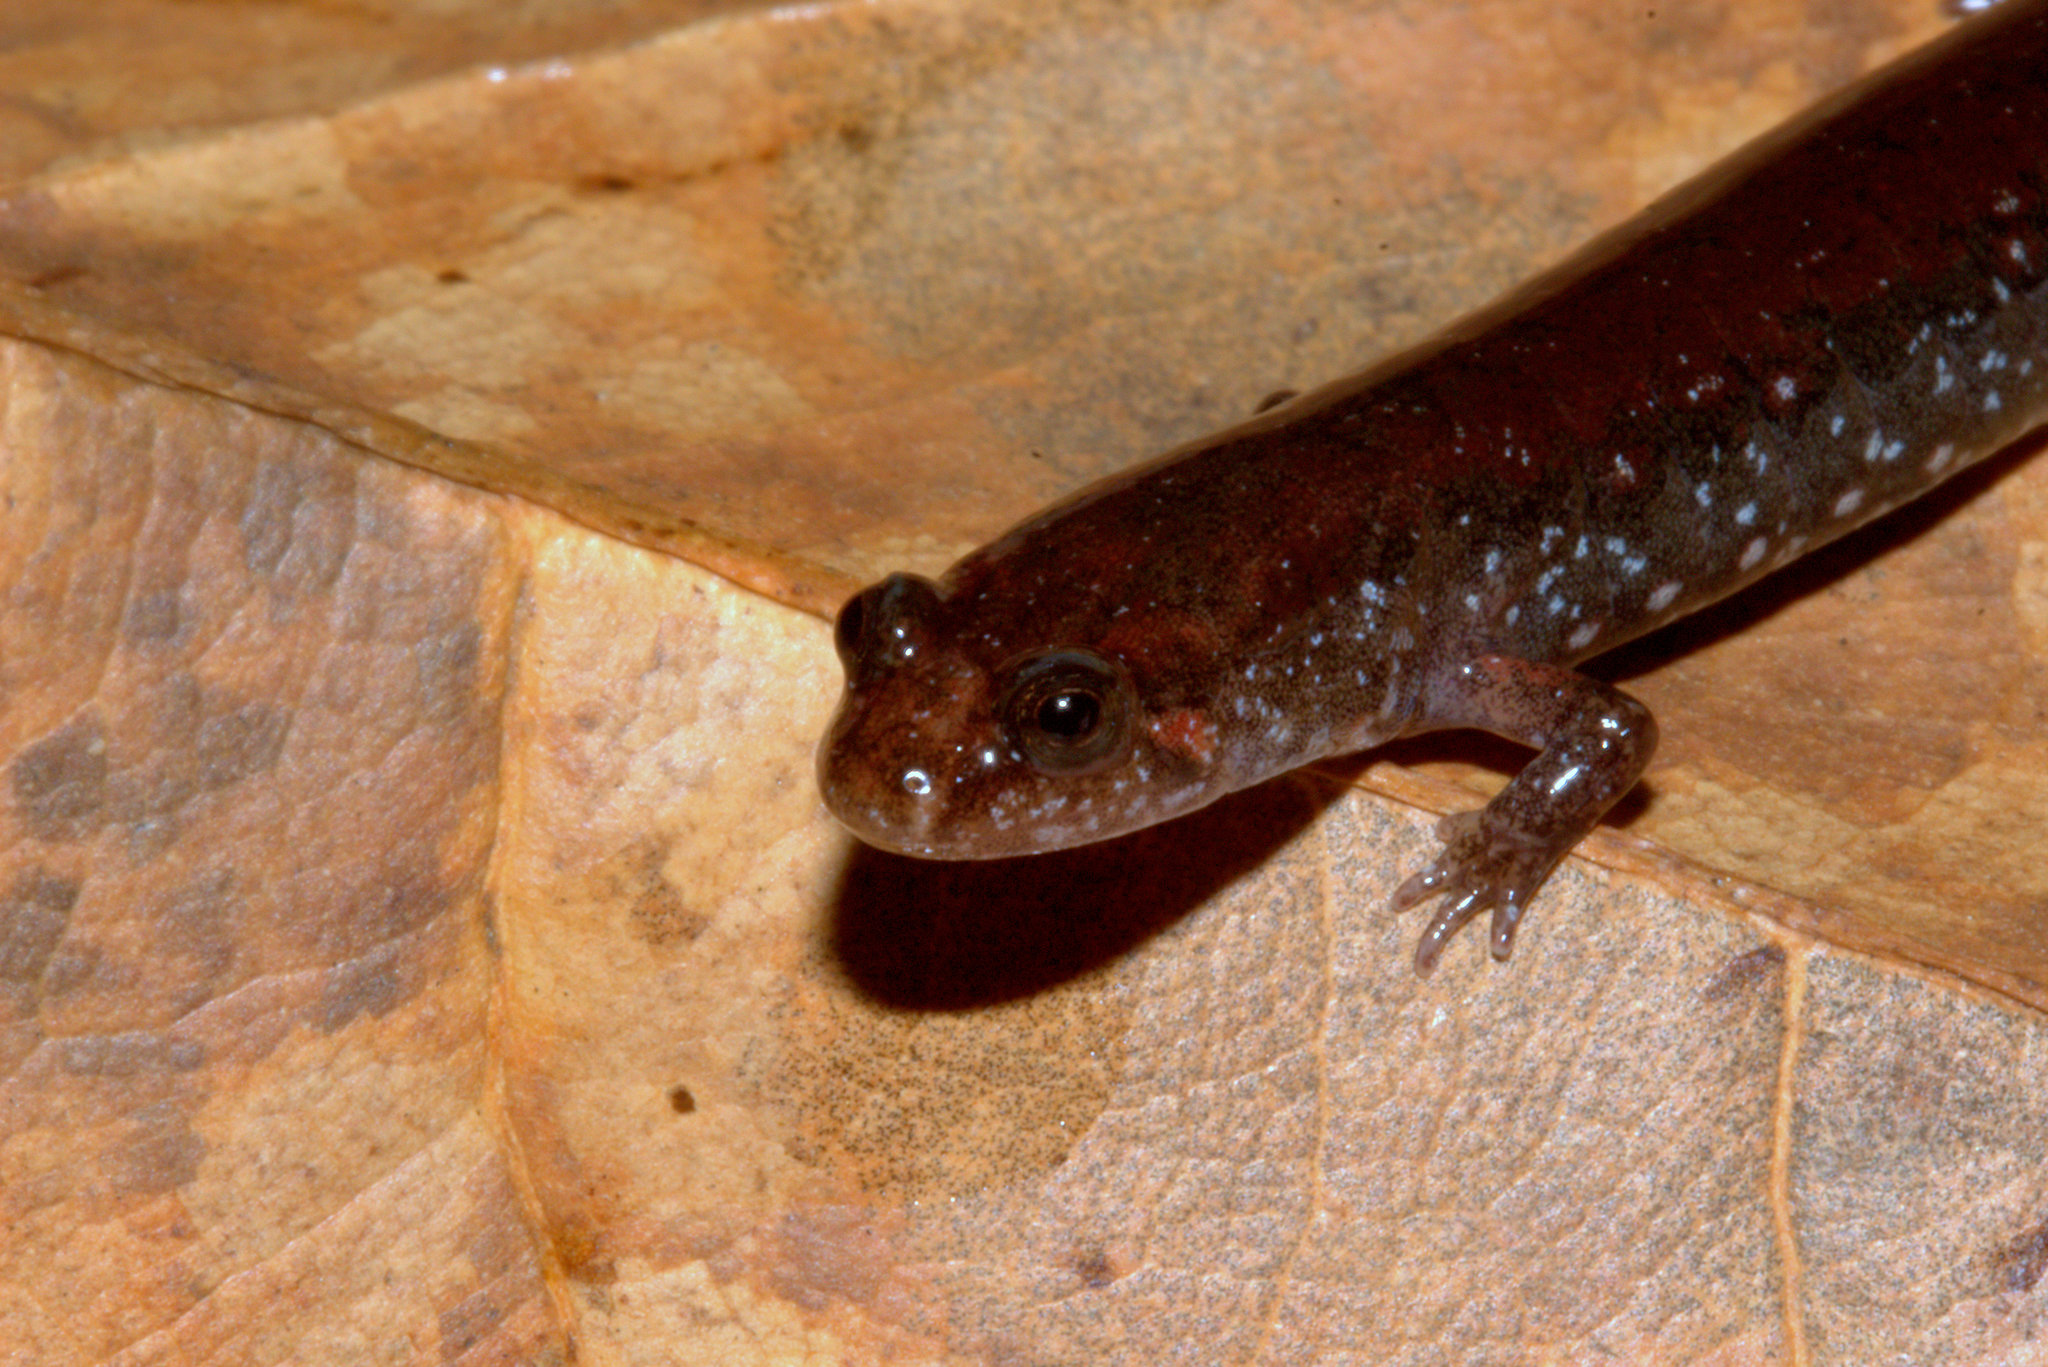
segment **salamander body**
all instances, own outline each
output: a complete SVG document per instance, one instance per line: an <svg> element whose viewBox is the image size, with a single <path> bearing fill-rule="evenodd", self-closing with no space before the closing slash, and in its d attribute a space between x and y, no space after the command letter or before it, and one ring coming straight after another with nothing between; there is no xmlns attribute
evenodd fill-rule
<svg viewBox="0 0 2048 1367"><path fill-rule="evenodd" d="M820 787L833 813L864 841L915 856L952 859L1012 856L1102 839L1173 817L1298 765L1431 730L1478 727L1532 746L1538 754L1484 809L1444 819L1444 854L1395 893L1399 908L1443 897L1416 953L1424 973L1466 921L1490 912L1492 953L1505 959L1527 903L1557 863L1639 777L1657 738L1646 708L1571 666L1698 608L1908 500L2048 419L2048 0L2010 0L1692 181L1548 274L1413 351L1078 493L957 562L939 581L894 574L849 601L836 623L846 691L819 753Z"/></svg>

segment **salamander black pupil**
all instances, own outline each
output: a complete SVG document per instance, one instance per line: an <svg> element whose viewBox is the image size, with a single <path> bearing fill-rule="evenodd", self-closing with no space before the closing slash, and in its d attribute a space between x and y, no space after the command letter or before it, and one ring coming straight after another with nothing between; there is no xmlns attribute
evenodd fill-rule
<svg viewBox="0 0 2048 1367"><path fill-rule="evenodd" d="M1077 647L1057 647L1023 659L1013 667L998 704L998 714L1010 740L1040 774L1061 778L1082 777L1116 764L1129 754L1132 742L1130 689L1119 668L1103 657Z"/></svg>
<svg viewBox="0 0 2048 1367"><path fill-rule="evenodd" d="M1038 709L1037 721L1040 728L1047 734L1065 739L1079 739L1087 736L1095 730L1101 715L1100 703L1093 694L1078 690L1065 690L1047 697Z"/></svg>

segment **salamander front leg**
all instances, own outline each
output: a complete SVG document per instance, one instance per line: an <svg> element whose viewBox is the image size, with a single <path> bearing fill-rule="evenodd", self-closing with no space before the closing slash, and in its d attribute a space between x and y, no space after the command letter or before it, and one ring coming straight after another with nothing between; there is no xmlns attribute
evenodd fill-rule
<svg viewBox="0 0 2048 1367"><path fill-rule="evenodd" d="M1469 662L1433 692L1422 729L1478 728L1539 749L1534 759L1482 809L1444 817L1436 831L1447 847L1431 866L1406 880L1392 897L1398 912L1435 896L1446 898L1418 942L1414 963L1418 974L1428 976L1451 937L1476 916L1491 911L1491 953L1497 961L1509 958L1517 927L1531 899L1560 861L1638 779L1655 748L1658 730L1646 706L1616 689L1563 668L1490 654Z"/></svg>

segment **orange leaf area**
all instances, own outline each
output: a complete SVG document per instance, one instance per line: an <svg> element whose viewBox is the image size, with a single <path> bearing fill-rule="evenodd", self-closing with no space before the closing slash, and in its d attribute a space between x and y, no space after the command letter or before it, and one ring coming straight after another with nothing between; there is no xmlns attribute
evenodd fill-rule
<svg viewBox="0 0 2048 1367"><path fill-rule="evenodd" d="M2048 669L2048 465L2018 451L1774 583L1603 663L1658 710L1666 748L1642 793L1554 877L1505 966L1467 935L1428 982L1407 968L1418 920L1385 913L1390 890L1432 855L1431 819L1516 756L1434 743L1287 778L1125 841L1032 860L923 865L858 847L824 816L810 766L839 678L823 614L862 576L936 567L1048 497L1428 332L1736 141L1939 26L1931 8L1544 5L1050 4L1034 10L943 0L710 13L708 5L537 5L527 27L470 9L124 3L105 38L39 1L1 14L0 402L0 1363L1276 1364L1317 1362L2048 1363Z"/></svg>

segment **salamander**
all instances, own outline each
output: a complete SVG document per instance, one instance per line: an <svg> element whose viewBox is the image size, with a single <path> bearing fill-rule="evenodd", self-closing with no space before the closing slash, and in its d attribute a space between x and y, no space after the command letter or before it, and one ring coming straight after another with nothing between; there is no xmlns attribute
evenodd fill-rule
<svg viewBox="0 0 2048 1367"><path fill-rule="evenodd" d="M1309 761L1443 728L1481 728L1537 753L1483 808L1441 820L1442 855L1394 891L1396 910L1441 898L1414 954L1425 975L1463 925L1490 912L1492 956L1507 959L1528 904L1558 863L1641 776L1658 736L1645 705L1574 666L1713 601L1920 494L2048 419L2048 0L2007 0L1690 181L1543 276L1416 348L1076 493L929 579L894 573L848 601L834 627L845 690L818 754L819 787L832 813L861 840L915 857L977 860L1069 847L1159 823Z"/></svg>

